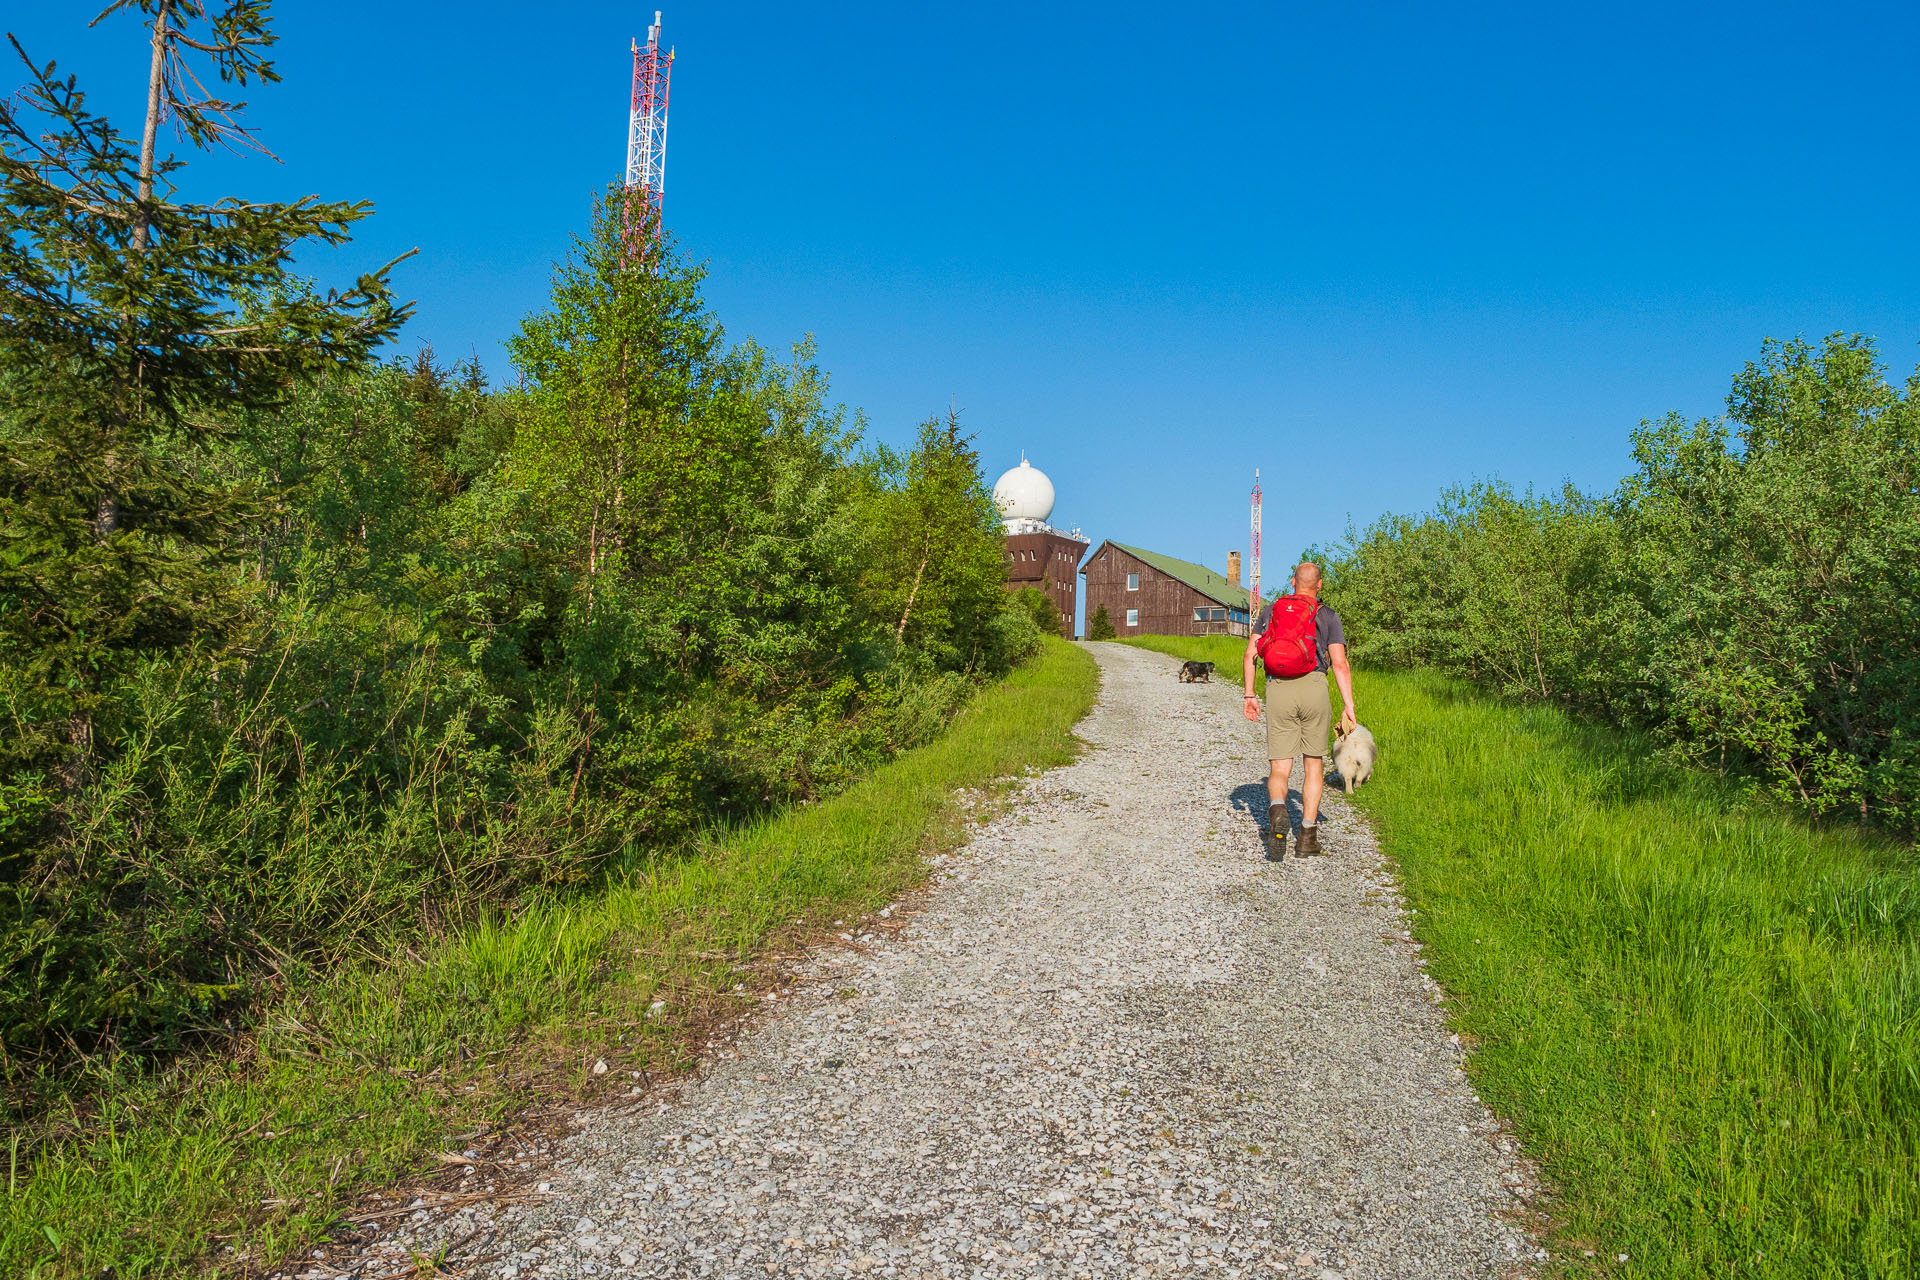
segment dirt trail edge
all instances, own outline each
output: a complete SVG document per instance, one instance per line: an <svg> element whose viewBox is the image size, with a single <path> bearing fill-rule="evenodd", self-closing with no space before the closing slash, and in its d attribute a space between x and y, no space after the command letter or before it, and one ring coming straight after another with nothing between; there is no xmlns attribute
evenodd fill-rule
<svg viewBox="0 0 1920 1280"><path fill-rule="evenodd" d="M819 956L761 1026L696 1078L632 1106L586 1112L536 1198L434 1219L382 1241L431 1257L439 1240L458 1240L473 1276L1080 1276L1504 1277L1520 1273L1539 1252L1517 1221L1534 1192L1515 1146L1473 1094L1411 942L1393 881L1359 815L1335 799L1325 815L1324 857L1272 866L1261 859L1264 735L1239 715L1236 684L1181 685L1171 658L1118 645L1093 645L1105 683L1082 732L1094 748L1079 762L1030 781L1015 807L945 862L924 914L894 942Z"/></svg>

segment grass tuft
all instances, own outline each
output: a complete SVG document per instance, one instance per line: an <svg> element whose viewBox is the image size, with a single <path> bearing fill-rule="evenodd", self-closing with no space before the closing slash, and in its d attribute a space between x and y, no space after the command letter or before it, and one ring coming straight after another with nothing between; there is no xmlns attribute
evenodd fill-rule
<svg viewBox="0 0 1920 1280"><path fill-rule="evenodd" d="M630 869L602 887L485 920L425 951L386 956L294 991L233 1056L184 1060L160 1078L127 1069L100 1093L100 1111L37 1135L16 1135L0 1239L0 1274L46 1280L113 1275L121 1279L268 1263L320 1237L364 1190L397 1181L463 1131L498 1120L539 1097L587 1095L595 1082L583 1065L605 1057L612 1082L683 1069L713 1025L801 920L851 919L890 902L923 877L927 849L956 842L962 817L953 792L1066 762L1078 749L1070 730L1092 704L1098 671L1083 649L1049 639L1037 660L979 694L936 741L904 753L833 799L718 835L700 855Z"/></svg>

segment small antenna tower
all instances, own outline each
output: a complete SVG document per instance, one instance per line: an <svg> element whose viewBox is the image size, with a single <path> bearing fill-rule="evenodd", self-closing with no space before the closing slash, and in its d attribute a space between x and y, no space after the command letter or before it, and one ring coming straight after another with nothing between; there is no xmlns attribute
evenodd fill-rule
<svg viewBox="0 0 1920 1280"><path fill-rule="evenodd" d="M642 191L646 213L651 215L652 235L658 237L663 204L670 80L674 54L670 47L663 55L660 49L661 13L657 10L644 48L634 41L632 49L634 59L625 181L626 189ZM630 236L640 234L641 226L630 227Z"/></svg>
<svg viewBox="0 0 1920 1280"><path fill-rule="evenodd" d="M1259 482L1259 471L1256 467L1251 497L1251 586L1249 620L1250 627L1257 620L1260 607L1261 583L1262 494Z"/></svg>

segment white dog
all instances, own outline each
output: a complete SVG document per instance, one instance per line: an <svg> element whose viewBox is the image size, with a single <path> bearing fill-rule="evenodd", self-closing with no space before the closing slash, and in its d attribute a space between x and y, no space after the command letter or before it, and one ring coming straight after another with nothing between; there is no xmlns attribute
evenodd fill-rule
<svg viewBox="0 0 1920 1280"><path fill-rule="evenodd" d="M1353 732L1338 735L1335 740L1332 753L1333 762L1341 777L1345 792L1349 793L1372 776L1377 759L1378 748L1374 737L1366 727L1357 725Z"/></svg>

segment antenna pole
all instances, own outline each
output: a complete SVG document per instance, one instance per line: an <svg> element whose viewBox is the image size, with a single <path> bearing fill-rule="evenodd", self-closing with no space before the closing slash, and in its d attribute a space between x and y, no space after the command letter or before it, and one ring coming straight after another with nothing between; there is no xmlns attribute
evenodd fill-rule
<svg viewBox="0 0 1920 1280"><path fill-rule="evenodd" d="M1259 479L1259 471L1256 467L1251 497L1251 584L1249 622L1250 628L1257 621L1261 592L1262 494Z"/></svg>
<svg viewBox="0 0 1920 1280"><path fill-rule="evenodd" d="M632 45L634 61L625 180L627 190L639 193L642 204L628 230L629 240L635 243L643 258L649 258L660 233L664 194L664 178L670 82L674 50L660 51L661 13L656 10L646 46Z"/></svg>

